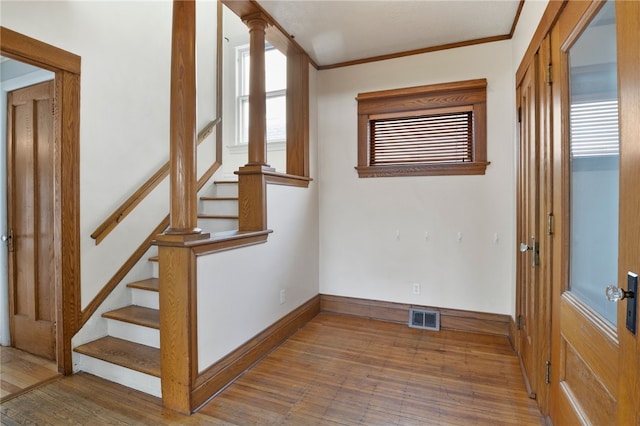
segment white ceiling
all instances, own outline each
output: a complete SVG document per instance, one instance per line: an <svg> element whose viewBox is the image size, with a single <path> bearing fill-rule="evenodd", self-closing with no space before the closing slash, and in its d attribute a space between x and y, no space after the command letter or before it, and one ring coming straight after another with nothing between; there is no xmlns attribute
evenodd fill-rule
<svg viewBox="0 0 640 426"><path fill-rule="evenodd" d="M317 64L322 66L466 41L509 34L521 0L449 0L445 1L425 0L258 0L259 4L297 41Z"/></svg>

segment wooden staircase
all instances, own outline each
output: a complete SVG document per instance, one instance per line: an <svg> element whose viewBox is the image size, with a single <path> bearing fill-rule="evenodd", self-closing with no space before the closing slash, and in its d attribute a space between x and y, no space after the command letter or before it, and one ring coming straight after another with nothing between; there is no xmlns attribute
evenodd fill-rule
<svg viewBox="0 0 640 426"><path fill-rule="evenodd" d="M107 335L96 340L78 346L73 350L82 356L80 364L81 369L90 373L157 396L161 397L160 384L161 371L160 366L160 326L158 260L157 255L147 259L154 264L152 278L129 283L126 286L131 293L132 304L103 313L102 317L107 321ZM238 228L238 181L215 181L211 190L212 194L200 197L199 214L199 227L213 235L232 231Z"/></svg>

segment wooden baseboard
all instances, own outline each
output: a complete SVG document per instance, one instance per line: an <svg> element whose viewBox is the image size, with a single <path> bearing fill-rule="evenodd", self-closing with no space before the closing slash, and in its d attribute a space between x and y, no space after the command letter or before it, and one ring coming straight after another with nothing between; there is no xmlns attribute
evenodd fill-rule
<svg viewBox="0 0 640 426"><path fill-rule="evenodd" d="M278 345L316 316L320 311L320 295L314 297L254 337L219 361L200 373L196 379L191 395L191 405L193 412L231 383L245 371L257 362Z"/></svg>
<svg viewBox="0 0 640 426"><path fill-rule="evenodd" d="M440 312L440 324L442 330L452 330L504 336L509 338L510 332L510 316L508 315L439 308L391 302L387 302L329 295L320 295L320 312L328 312L369 318L379 320L407 324L410 308L415 308L436 310Z"/></svg>
<svg viewBox="0 0 640 426"><path fill-rule="evenodd" d="M518 332L517 325L514 318L513 317L509 317L509 340L511 344L512 349L516 352L518 351L518 342L517 340L518 336Z"/></svg>

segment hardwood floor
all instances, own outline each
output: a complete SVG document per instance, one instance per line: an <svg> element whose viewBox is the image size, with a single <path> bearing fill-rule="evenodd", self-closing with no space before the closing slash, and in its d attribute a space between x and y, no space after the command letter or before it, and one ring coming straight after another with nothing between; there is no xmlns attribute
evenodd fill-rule
<svg viewBox="0 0 640 426"><path fill-rule="evenodd" d="M8 398L34 386L58 376L57 367L56 362L35 356L23 351L10 347L4 346L0 346L0 401L4 401Z"/></svg>
<svg viewBox="0 0 640 426"><path fill-rule="evenodd" d="M444 331L434 332L411 329L402 325L322 313L308 324L193 415L186 417L162 408L158 399L83 373L57 380L4 403L1 408L1 423L8 425L32 423L39 425L79 424L228 425L419 425L544 425L534 400L527 398L517 359L505 337Z"/></svg>

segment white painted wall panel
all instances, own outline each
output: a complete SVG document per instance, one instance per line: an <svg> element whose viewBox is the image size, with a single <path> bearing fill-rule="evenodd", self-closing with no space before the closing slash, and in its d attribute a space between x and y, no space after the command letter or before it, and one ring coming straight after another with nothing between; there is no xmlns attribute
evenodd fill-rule
<svg viewBox="0 0 640 426"><path fill-rule="evenodd" d="M515 93L513 81L511 42L504 41L319 72L318 102L320 205L320 292L335 295L507 314L514 311L514 215L514 173ZM487 78L488 136L488 158L491 162L485 176L412 177L359 179L354 167L357 163L357 93L472 79ZM413 282L421 283L421 295L412 294Z"/></svg>

